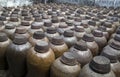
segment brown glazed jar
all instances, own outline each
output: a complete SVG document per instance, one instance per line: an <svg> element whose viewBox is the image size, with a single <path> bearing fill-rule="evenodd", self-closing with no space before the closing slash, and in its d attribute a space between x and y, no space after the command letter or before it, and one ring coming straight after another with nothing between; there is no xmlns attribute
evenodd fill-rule
<svg viewBox="0 0 120 77"><path fill-rule="evenodd" d="M106 27L102 26L99 26L97 30L102 31L103 35L105 36L107 40L109 40L109 36L110 37L108 32L107 31Z"/></svg>
<svg viewBox="0 0 120 77"><path fill-rule="evenodd" d="M12 43L10 44L9 45L6 52L6 56L9 68L9 75L12 75L14 77L25 77L27 71L25 70L27 69L26 66L26 60L27 52L31 47L30 43L26 41L28 40L23 36L21 35L17 35L17 37L16 35Z"/></svg>
<svg viewBox="0 0 120 77"><path fill-rule="evenodd" d="M15 35L22 35L26 37L28 39L30 36L26 29L26 28L23 27L23 26L20 26L16 27L16 30L13 37L13 39Z"/></svg>
<svg viewBox="0 0 120 77"><path fill-rule="evenodd" d="M46 30L45 34L50 41L53 37L57 36L60 36L56 29L57 28L50 27Z"/></svg>
<svg viewBox="0 0 120 77"><path fill-rule="evenodd" d="M26 16L25 15L24 20L30 22L28 23L32 24L33 20L32 16Z"/></svg>
<svg viewBox="0 0 120 77"><path fill-rule="evenodd" d="M102 31L96 30L95 29L93 33L95 41L98 45L99 47L99 52L100 54L103 48L103 46L104 48L107 43L107 41L105 37L105 35L104 37Z"/></svg>
<svg viewBox="0 0 120 77"><path fill-rule="evenodd" d="M86 42L87 46L90 50L91 51L93 56L94 56L98 55L99 49L98 45L95 41L94 36L91 34L85 34L82 39L83 40Z"/></svg>
<svg viewBox="0 0 120 77"><path fill-rule="evenodd" d="M30 29L31 25L29 22L30 21L21 21L21 26L25 28L26 30Z"/></svg>
<svg viewBox="0 0 120 77"><path fill-rule="evenodd" d="M50 76L49 73L51 65L54 61L55 60L55 56L53 51L52 50L49 46L47 42L43 41L39 41L41 42L37 42L37 43L34 48L33 46L28 52L27 56L27 60L28 72L26 77L49 77Z"/></svg>
<svg viewBox="0 0 120 77"><path fill-rule="evenodd" d="M64 41L62 37L63 36L56 36L54 37L53 37L51 41L50 46L54 52L55 54L55 58L57 58L61 56L62 55L64 55L62 54L68 50L68 47Z"/></svg>
<svg viewBox="0 0 120 77"><path fill-rule="evenodd" d="M79 73L81 69L80 65L72 55L72 53L70 52L65 52L62 56L54 61L51 67L51 72L50 70L51 74L50 77L78 77L79 75Z"/></svg>
<svg viewBox="0 0 120 77"><path fill-rule="evenodd" d="M116 56L115 52L107 50L105 51L104 51L100 54L103 56L104 56L110 60L111 69L112 69L116 76L116 77L120 77L120 63L117 58L117 54Z"/></svg>
<svg viewBox="0 0 120 77"><path fill-rule="evenodd" d="M75 26L74 35L76 36L78 41L81 40L85 33L86 33L83 27L81 26Z"/></svg>
<svg viewBox="0 0 120 77"><path fill-rule="evenodd" d="M34 32L33 36L29 38L29 42L33 45L31 46L35 46L37 42L44 41L49 42L49 41L43 32L39 31L35 31L37 32Z"/></svg>
<svg viewBox="0 0 120 77"><path fill-rule="evenodd" d="M97 56L93 58L91 62L85 65L82 69L80 73L80 76L78 77L116 77L114 73L111 69L110 64L110 60L107 58L103 56Z"/></svg>
<svg viewBox="0 0 120 77"><path fill-rule="evenodd" d="M43 33L43 30L40 25L34 22L31 24L31 27L28 31L31 36L35 33L34 32L38 31L42 31Z"/></svg>
<svg viewBox="0 0 120 77"><path fill-rule="evenodd" d="M76 43L73 47L70 48L70 52L74 53L73 54L73 55L81 65L83 68L83 66L91 61L93 56L92 55L91 51L89 50L86 43L84 42L86 41L81 40L80 41Z"/></svg>
<svg viewBox="0 0 120 77"><path fill-rule="evenodd" d="M0 21L0 31L1 33L4 29L5 28L4 23L3 21Z"/></svg>
<svg viewBox="0 0 120 77"><path fill-rule="evenodd" d="M68 31L65 31L63 35L63 39L67 45L68 47L69 48L73 46L77 41L77 39L74 35L74 31L70 30L66 30Z"/></svg>
<svg viewBox="0 0 120 77"><path fill-rule="evenodd" d="M14 34L16 29L15 25L8 23L5 25L5 28L3 32L6 33L9 38L12 39L13 34Z"/></svg>
<svg viewBox="0 0 120 77"><path fill-rule="evenodd" d="M7 36L5 33L0 32L0 70L4 70L7 69L7 63L5 58L6 56L5 57L6 51L6 50L11 41Z"/></svg>

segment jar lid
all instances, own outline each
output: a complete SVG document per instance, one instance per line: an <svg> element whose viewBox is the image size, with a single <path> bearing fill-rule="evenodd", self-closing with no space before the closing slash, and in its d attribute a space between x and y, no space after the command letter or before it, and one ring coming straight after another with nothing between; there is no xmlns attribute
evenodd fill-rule
<svg viewBox="0 0 120 77"><path fill-rule="evenodd" d="M66 21L66 23L68 26L72 26L73 24L74 23L70 21Z"/></svg>
<svg viewBox="0 0 120 77"><path fill-rule="evenodd" d="M117 61L117 54L116 56L115 52L108 50L103 51L105 50L103 50L101 54L103 56L104 56L109 59L111 63L116 63Z"/></svg>
<svg viewBox="0 0 120 77"><path fill-rule="evenodd" d="M68 30L66 31L62 34L66 37L73 37L74 36L74 32L72 30Z"/></svg>
<svg viewBox="0 0 120 77"><path fill-rule="evenodd" d="M5 25L5 29L15 29L15 25L11 24L12 23L8 23Z"/></svg>
<svg viewBox="0 0 120 77"><path fill-rule="evenodd" d="M75 26L75 31L78 32L84 32L85 31L83 26Z"/></svg>
<svg viewBox="0 0 120 77"><path fill-rule="evenodd" d="M21 24L23 26L30 26L30 25L29 21L22 21Z"/></svg>
<svg viewBox="0 0 120 77"><path fill-rule="evenodd" d="M77 62L75 58L74 58L72 53L70 52L63 52L65 53L61 56L60 61L65 64L71 66L73 66L77 64Z"/></svg>
<svg viewBox="0 0 120 77"><path fill-rule="evenodd" d="M103 37L103 35L102 31L96 30L94 30L93 33L94 36L97 37Z"/></svg>
<svg viewBox="0 0 120 77"><path fill-rule="evenodd" d="M36 19L33 21L38 22L43 22L42 19L43 18L37 17L33 17Z"/></svg>
<svg viewBox="0 0 120 77"><path fill-rule="evenodd" d="M84 34L83 38L82 39L87 42L93 42L94 40L94 36L91 34Z"/></svg>
<svg viewBox="0 0 120 77"><path fill-rule="evenodd" d="M52 34L56 33L57 31L57 29L53 27L48 27L50 28L47 28L46 32Z"/></svg>
<svg viewBox="0 0 120 77"><path fill-rule="evenodd" d="M6 21L6 17L4 16L0 16L0 20L2 21Z"/></svg>
<svg viewBox="0 0 120 77"><path fill-rule="evenodd" d="M96 58L95 56L89 64L89 67L94 71L98 73L103 74L109 73L111 69L110 64L110 60L103 56L96 56Z"/></svg>
<svg viewBox="0 0 120 77"><path fill-rule="evenodd" d="M56 17L52 18L51 22L52 20L52 23L58 23L59 21L60 20Z"/></svg>
<svg viewBox="0 0 120 77"><path fill-rule="evenodd" d="M103 25L108 28L112 28L112 24L109 22L105 22Z"/></svg>
<svg viewBox="0 0 120 77"><path fill-rule="evenodd" d="M32 19L32 17L30 16L26 16L25 15L24 20L29 21L33 20Z"/></svg>
<svg viewBox="0 0 120 77"><path fill-rule="evenodd" d="M3 42L8 40L8 38L6 34L2 32L0 32L0 42Z"/></svg>
<svg viewBox="0 0 120 77"><path fill-rule="evenodd" d="M96 22L94 21L89 21L88 24L94 26L96 26Z"/></svg>
<svg viewBox="0 0 120 77"><path fill-rule="evenodd" d="M120 50L120 43L116 41L113 40L111 44L110 42L110 47L111 47L117 50Z"/></svg>
<svg viewBox="0 0 120 77"><path fill-rule="evenodd" d="M40 17L40 14L36 13L32 15L34 16L32 17Z"/></svg>
<svg viewBox="0 0 120 77"><path fill-rule="evenodd" d="M74 46L75 49L82 51L86 51L88 49L87 46L86 42L82 40L78 41Z"/></svg>
<svg viewBox="0 0 120 77"><path fill-rule="evenodd" d="M120 42L120 35L116 34L114 38L114 40Z"/></svg>
<svg viewBox="0 0 120 77"><path fill-rule="evenodd" d="M81 23L81 26L85 27L83 28L88 28L88 24L86 23Z"/></svg>
<svg viewBox="0 0 120 77"><path fill-rule="evenodd" d="M44 53L48 51L49 51L49 44L48 43L44 41L39 41L41 42L37 42L34 48L35 51L40 53Z"/></svg>
<svg viewBox="0 0 120 77"><path fill-rule="evenodd" d="M16 26L16 30L15 33L22 34L26 33L27 31L24 27L20 26L18 26L17 28Z"/></svg>
<svg viewBox="0 0 120 77"><path fill-rule="evenodd" d="M16 35L14 38L13 43L19 45L26 44L27 42L27 38L25 36L21 35Z"/></svg>
<svg viewBox="0 0 120 77"><path fill-rule="evenodd" d="M16 17L10 17L10 21L14 22L18 22L18 18Z"/></svg>
<svg viewBox="0 0 120 77"><path fill-rule="evenodd" d="M75 21L80 22L81 22L81 18L78 17L74 19Z"/></svg>
<svg viewBox="0 0 120 77"><path fill-rule="evenodd" d="M67 24L61 23L60 22L59 28L68 28Z"/></svg>
<svg viewBox="0 0 120 77"><path fill-rule="evenodd" d="M108 32L105 30L107 30L105 26L99 26L97 30L99 30L103 32Z"/></svg>
<svg viewBox="0 0 120 77"><path fill-rule="evenodd" d="M42 31L36 31L35 33L34 31L33 38L38 39L42 39L46 36L45 35Z"/></svg>
<svg viewBox="0 0 120 77"><path fill-rule="evenodd" d="M33 22L31 25L31 29L40 29L42 27L37 23Z"/></svg>
<svg viewBox="0 0 120 77"><path fill-rule="evenodd" d="M52 22L46 22L45 21L44 26L49 27L53 26L52 25Z"/></svg>
<svg viewBox="0 0 120 77"><path fill-rule="evenodd" d="M62 37L60 36L56 36L52 38L51 43L55 45L63 45L64 43L64 41Z"/></svg>

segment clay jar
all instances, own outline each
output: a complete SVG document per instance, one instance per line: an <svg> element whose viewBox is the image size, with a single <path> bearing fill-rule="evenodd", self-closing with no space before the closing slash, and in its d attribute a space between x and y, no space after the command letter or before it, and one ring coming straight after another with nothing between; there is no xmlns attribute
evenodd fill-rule
<svg viewBox="0 0 120 77"><path fill-rule="evenodd" d="M81 26L83 26L85 30L86 33L91 33L91 29L89 28L87 23L81 23Z"/></svg>
<svg viewBox="0 0 120 77"><path fill-rule="evenodd" d="M101 52L103 48L106 44L107 42L106 38L104 37L102 32L98 30L94 30L93 34L94 36L95 42L98 44L99 48L99 54Z"/></svg>
<svg viewBox="0 0 120 77"><path fill-rule="evenodd" d="M33 46L28 52L27 59L28 72L27 77L34 77L32 76L37 77L49 77L49 72L51 64L54 62L55 58L54 52L52 50L49 46L47 42L43 41L39 41L41 42L37 42L37 43L34 48Z"/></svg>
<svg viewBox="0 0 120 77"><path fill-rule="evenodd" d="M81 26L75 26L74 34L77 38L78 41L82 39L83 35L86 33L83 27Z"/></svg>
<svg viewBox="0 0 120 77"><path fill-rule="evenodd" d="M50 41L53 37L57 36L60 36L56 29L57 28L49 27L45 33L45 34Z"/></svg>
<svg viewBox="0 0 120 77"><path fill-rule="evenodd" d="M111 36L111 39L115 37L115 35L120 35L120 29L118 28L115 33L114 32Z"/></svg>
<svg viewBox="0 0 120 77"><path fill-rule="evenodd" d="M82 39L83 40L86 42L88 48L89 48L93 55L94 56L98 55L99 48L98 45L95 41L94 36L91 34L85 34Z"/></svg>
<svg viewBox="0 0 120 77"><path fill-rule="evenodd" d="M62 55L64 55L62 54L68 50L68 47L61 36L56 36L54 37L53 37L51 41L50 46L54 52L55 54L56 59L57 58L61 56Z"/></svg>
<svg viewBox="0 0 120 77"><path fill-rule="evenodd" d="M42 41L44 41L49 42L49 41L43 32L39 31L35 31L37 32L34 32L33 36L29 38L29 42L33 45L31 46L35 46L36 43Z"/></svg>
<svg viewBox="0 0 120 77"><path fill-rule="evenodd" d="M14 34L16 29L15 25L8 23L5 25L5 28L3 32L6 33L9 38L12 39L13 34Z"/></svg>
<svg viewBox="0 0 120 77"><path fill-rule="evenodd" d="M108 44L112 43L112 41L116 41L120 43L120 35L115 35L114 38L110 39L108 42Z"/></svg>
<svg viewBox="0 0 120 77"><path fill-rule="evenodd" d="M5 33L0 32L0 70L4 70L7 69L6 57L5 54L6 54L6 50L11 41L7 36Z"/></svg>
<svg viewBox="0 0 120 77"><path fill-rule="evenodd" d="M30 27L31 24L27 21L21 21L21 26L25 28L26 30L30 29L31 25Z"/></svg>
<svg viewBox="0 0 120 77"><path fill-rule="evenodd" d="M49 77L78 77L79 75L80 69L81 71L80 65L72 55L73 54L69 52L65 52L62 56L54 61L51 67L51 76Z"/></svg>
<svg viewBox="0 0 120 77"><path fill-rule="evenodd" d="M31 47L30 43L26 41L28 40L23 36L21 35L17 35L17 37L16 35L12 43L10 44L9 45L6 52L6 56L9 68L10 75L14 76L15 77L24 77L26 74L26 68L27 70L26 65L26 60L27 52Z"/></svg>
<svg viewBox="0 0 120 77"><path fill-rule="evenodd" d="M2 21L0 21L0 32L4 30L5 26L4 27L4 22Z"/></svg>
<svg viewBox="0 0 120 77"><path fill-rule="evenodd" d="M116 77L120 77L120 63L117 58L117 55L112 51L107 50L105 51L104 51L100 54L103 56L104 56L110 60L111 69L112 69L116 76Z"/></svg>
<svg viewBox="0 0 120 77"><path fill-rule="evenodd" d="M66 30L68 31L65 31L63 35L63 39L67 45L68 47L69 48L73 46L77 41L77 39L74 35L74 31L70 30Z"/></svg>
<svg viewBox="0 0 120 77"><path fill-rule="evenodd" d="M78 77L115 77L115 75L111 69L110 66L110 60L103 56L98 56L94 57L92 61L84 66L81 71L80 74L80 76Z"/></svg>
<svg viewBox="0 0 120 77"><path fill-rule="evenodd" d="M4 22L6 24L7 23L6 16L0 16L0 21Z"/></svg>
<svg viewBox="0 0 120 77"><path fill-rule="evenodd" d="M92 54L90 50L88 48L86 43L84 42L86 41L81 40L80 41L76 43L73 47L70 48L70 52L74 53L73 54L73 55L81 65L82 67L86 64L89 63L92 59Z"/></svg>
<svg viewBox="0 0 120 77"><path fill-rule="evenodd" d="M30 16L25 16L24 19L24 21L27 21L31 24L33 22L33 18Z"/></svg>
<svg viewBox="0 0 120 77"><path fill-rule="evenodd" d="M20 20L16 17L10 17L9 21L8 22L15 25L15 26L19 26L20 24Z"/></svg>
<svg viewBox="0 0 120 77"><path fill-rule="evenodd" d="M13 37L13 39L15 35L22 35L26 37L27 38L31 37L30 36L26 29L24 27L20 26L15 28L17 29L16 30Z"/></svg>
<svg viewBox="0 0 120 77"><path fill-rule="evenodd" d="M31 36L35 33L34 32L38 31L42 31L43 33L43 30L40 25L34 22L31 24L31 27L28 31Z"/></svg>
<svg viewBox="0 0 120 77"><path fill-rule="evenodd" d="M59 19L57 17L53 17L51 21L52 21L52 25L56 28L60 27L59 26Z"/></svg>
<svg viewBox="0 0 120 77"><path fill-rule="evenodd" d="M108 32L107 31L106 27L102 26L99 26L97 30L102 31L103 35L105 36L107 40L109 40L109 36L110 37Z"/></svg>
<svg viewBox="0 0 120 77"><path fill-rule="evenodd" d="M88 24L91 30L92 31L98 28L96 25L96 22L94 21L89 21Z"/></svg>
<svg viewBox="0 0 120 77"><path fill-rule="evenodd" d="M48 28L53 27L52 24L52 22L46 22L45 22L43 27L42 25L42 27L45 32Z"/></svg>

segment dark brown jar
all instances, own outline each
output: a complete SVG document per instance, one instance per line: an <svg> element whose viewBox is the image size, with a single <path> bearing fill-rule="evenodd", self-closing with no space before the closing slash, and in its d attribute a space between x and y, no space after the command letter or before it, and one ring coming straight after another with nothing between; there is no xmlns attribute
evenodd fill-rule
<svg viewBox="0 0 120 77"><path fill-rule="evenodd" d="M46 22L45 22L43 27L42 25L42 27L45 32L48 28L53 27L52 24L52 22Z"/></svg>
<svg viewBox="0 0 120 77"><path fill-rule="evenodd" d="M9 38L12 39L13 34L14 34L16 29L15 25L8 23L5 25L5 30L4 28L3 32L6 33Z"/></svg>
<svg viewBox="0 0 120 77"><path fill-rule="evenodd" d="M43 33L43 31L42 27L38 24L34 22L31 24L31 27L28 31L28 32L31 36L35 33L34 32L38 31L42 31Z"/></svg>
<svg viewBox="0 0 120 77"><path fill-rule="evenodd" d="M70 48L70 52L72 52L74 56L81 65L83 68L83 66L91 61L93 56L92 57L92 52L88 49L87 44L86 45L85 41L81 40L80 41L76 43L73 47Z"/></svg>
<svg viewBox="0 0 120 77"><path fill-rule="evenodd" d="M20 22L19 18L15 17L10 17L9 21L8 22L15 25L15 26L19 26L21 22Z"/></svg>
<svg viewBox="0 0 120 77"><path fill-rule="evenodd" d="M7 63L5 57L6 59L5 53L6 55L6 50L11 41L7 36L5 33L0 32L0 70L4 70L7 69Z"/></svg>
<svg viewBox="0 0 120 77"><path fill-rule="evenodd" d="M61 36L56 36L54 37L53 37L51 41L50 46L54 52L55 54L56 59L57 58L61 56L62 55L64 55L62 54L68 50L68 48L67 44L66 44Z"/></svg>
<svg viewBox="0 0 120 77"><path fill-rule="evenodd" d="M30 21L23 21L25 20L21 21L21 26L25 28L26 30L30 29L31 25L29 22Z"/></svg>
<svg viewBox="0 0 120 77"><path fill-rule="evenodd" d="M105 51L104 51L100 54L103 56L104 56L110 60L110 63L112 71L115 73L116 77L120 77L120 62L119 62L116 54L115 53L115 52L107 50Z"/></svg>
<svg viewBox="0 0 120 77"><path fill-rule="evenodd" d="M94 36L91 34L85 34L82 39L83 40L86 42L87 46L90 50L91 51L93 56L94 56L98 55L99 49L98 45L95 41Z"/></svg>
<svg viewBox="0 0 120 77"><path fill-rule="evenodd" d="M1 33L4 29L5 28L4 23L3 21L0 21L0 31Z"/></svg>
<svg viewBox="0 0 120 77"><path fill-rule="evenodd" d="M13 39L15 35L22 35L26 37L28 39L30 36L26 29L26 28L23 27L23 26L20 26L16 27L16 30L13 36Z"/></svg>
<svg viewBox="0 0 120 77"><path fill-rule="evenodd" d="M17 35L17 37L16 35L12 43L10 44L9 45L6 52L6 56L9 68L10 75L12 75L14 77L25 77L27 70L26 72L27 67L26 66L26 60L27 52L31 47L30 43L26 41L28 40L23 36L21 35Z"/></svg>
<svg viewBox="0 0 120 77"><path fill-rule="evenodd" d="M102 32L104 36L105 36L107 40L109 40L109 36L110 37L108 32L107 31L106 27L102 26L99 26L97 30L103 31Z"/></svg>
<svg viewBox="0 0 120 77"><path fill-rule="evenodd" d="M32 16L26 16L25 15L24 20L30 22L28 23L32 24L33 20Z"/></svg>
<svg viewBox="0 0 120 77"><path fill-rule="evenodd" d="M81 69L80 65L72 55L73 54L69 52L65 52L62 56L54 61L51 67L51 73L50 77L78 77L79 75L79 73Z"/></svg>
<svg viewBox="0 0 120 77"><path fill-rule="evenodd" d="M80 76L78 77L116 77L114 73L111 69L110 64L110 60L107 58L103 56L97 56L95 57L94 57L92 61L84 66L81 71L80 74Z"/></svg>
<svg viewBox="0 0 120 77"><path fill-rule="evenodd" d="M83 27L81 26L75 26L74 35L76 36L78 41L81 40L85 33L86 33Z"/></svg>
<svg viewBox="0 0 120 77"><path fill-rule="evenodd" d="M66 25L68 24L63 23L65 24L61 23L60 22L59 28L58 26L57 30L61 36L64 32L65 31L69 29L70 28Z"/></svg>
<svg viewBox="0 0 120 77"><path fill-rule="evenodd" d="M52 50L49 46L47 42L43 41L38 42L35 46L36 47L32 47L28 52L27 56L27 60L28 72L26 77L49 77L49 73L51 65L54 61L55 60L55 56L53 51Z"/></svg>
<svg viewBox="0 0 120 77"><path fill-rule="evenodd" d="M45 34L50 41L53 37L57 36L60 36L56 29L57 28L50 27L46 30Z"/></svg>
<svg viewBox="0 0 120 77"><path fill-rule="evenodd" d="M35 31L37 32L34 32L33 36L29 38L29 42L33 45L31 46L35 46L37 42L44 41L49 42L49 41L43 32L39 31Z"/></svg>
<svg viewBox="0 0 120 77"><path fill-rule="evenodd" d="M103 46L104 48L107 43L107 41L105 37L105 35L104 37L102 32L98 30L94 30L93 34L94 36L95 42L98 44L99 48L99 52L100 54L103 48Z"/></svg>

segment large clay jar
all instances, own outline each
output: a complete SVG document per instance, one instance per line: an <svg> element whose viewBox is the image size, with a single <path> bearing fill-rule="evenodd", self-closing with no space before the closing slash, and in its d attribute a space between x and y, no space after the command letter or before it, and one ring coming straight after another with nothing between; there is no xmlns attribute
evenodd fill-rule
<svg viewBox="0 0 120 77"><path fill-rule="evenodd" d="M120 28L118 28L115 33L114 32L111 36L111 39L115 37L115 35L120 35Z"/></svg>
<svg viewBox="0 0 120 77"><path fill-rule="evenodd" d="M68 31L65 31L63 35L63 39L69 48L73 46L77 41L77 39L74 35L74 31L70 30L66 30Z"/></svg>
<svg viewBox="0 0 120 77"><path fill-rule="evenodd" d="M47 42L43 41L38 42L35 46L36 47L32 47L28 52L27 58L27 62L28 70L27 77L49 77L49 71L52 63L54 62L55 58L54 52L52 50L49 46Z"/></svg>
<svg viewBox="0 0 120 77"><path fill-rule="evenodd" d="M110 37L108 32L107 31L106 27L102 26L99 26L97 30L103 31L102 32L104 36L105 36L107 40L109 40L109 36Z"/></svg>
<svg viewBox="0 0 120 77"><path fill-rule="evenodd" d="M92 57L92 52L88 49L87 44L86 45L85 41L81 40L80 41L76 43L73 47L70 48L70 52L74 53L73 54L73 55L81 65L83 68L83 66L91 61L93 56Z"/></svg>
<svg viewBox="0 0 120 77"><path fill-rule="evenodd" d="M44 41L49 42L49 41L43 32L39 31L35 31L37 32L34 32L33 36L29 38L29 42L33 45L31 46L35 46L37 42Z"/></svg>
<svg viewBox="0 0 120 77"><path fill-rule="evenodd" d="M110 65L110 60L103 56L98 56L94 57L92 61L84 66L81 71L80 74L80 76L78 77L116 77L113 71L111 70Z"/></svg>
<svg viewBox="0 0 120 77"><path fill-rule="evenodd" d="M0 16L0 21L1 21L6 24L7 22L6 16Z"/></svg>
<svg viewBox="0 0 120 77"><path fill-rule="evenodd" d="M112 41L116 41L120 43L120 35L115 35L113 39L112 37L108 42L108 44L112 43Z"/></svg>
<svg viewBox="0 0 120 77"><path fill-rule="evenodd" d="M1 33L4 29L5 28L4 23L3 21L0 21L0 31Z"/></svg>
<svg viewBox="0 0 120 77"><path fill-rule="evenodd" d="M94 36L95 42L98 44L99 48L99 53L100 53L105 45L106 45L107 41L105 37L105 35L104 37L102 32L98 30L94 30L93 34Z"/></svg>
<svg viewBox="0 0 120 77"><path fill-rule="evenodd" d="M86 33L83 27L81 26L75 26L74 35L76 36L78 41L81 40L85 33Z"/></svg>
<svg viewBox="0 0 120 77"><path fill-rule="evenodd" d="M24 21L27 21L31 24L33 22L33 18L30 16L25 16L24 19Z"/></svg>
<svg viewBox="0 0 120 77"><path fill-rule="evenodd" d="M81 71L80 65L72 55L73 54L69 52L65 52L62 56L54 61L51 67L51 73L50 77L78 77L79 75L80 69Z"/></svg>
<svg viewBox="0 0 120 77"><path fill-rule="evenodd" d="M49 27L45 33L45 34L50 41L53 37L57 36L60 36L56 29L57 28Z"/></svg>
<svg viewBox="0 0 120 77"><path fill-rule="evenodd" d="M45 32L48 28L52 27L52 22L45 22L43 27L42 25L42 27Z"/></svg>
<svg viewBox="0 0 120 77"><path fill-rule="evenodd" d="M52 21L52 25L56 28L60 27L59 26L59 20L56 16L51 18L53 19L50 21Z"/></svg>
<svg viewBox="0 0 120 77"><path fill-rule="evenodd" d="M53 37L51 41L50 46L54 52L55 54L56 59L57 58L61 56L62 55L64 55L62 54L68 50L68 47L61 36L56 36L54 37Z"/></svg>
<svg viewBox="0 0 120 77"><path fill-rule="evenodd" d="M85 30L86 33L91 33L91 30L87 23L81 23L81 26L83 26Z"/></svg>
<svg viewBox="0 0 120 77"><path fill-rule="evenodd" d="M8 22L15 25L15 26L19 26L20 25L20 21L19 18L15 17L10 17L10 20Z"/></svg>
<svg viewBox="0 0 120 77"><path fill-rule="evenodd" d="M16 29L15 25L8 23L5 25L5 28L3 32L6 33L9 38L12 39L13 34L14 34Z"/></svg>
<svg viewBox="0 0 120 77"><path fill-rule="evenodd" d="M11 76L12 75L14 77L24 77L25 76L27 71L25 70L27 69L26 66L26 60L27 52L31 47L30 43L26 41L28 40L23 36L21 35L17 35L17 37L16 35L12 43L10 44L9 45L6 52L6 56L9 68L9 72Z"/></svg>
<svg viewBox="0 0 120 77"><path fill-rule="evenodd" d="M0 32L0 70L4 70L7 69L7 65L6 58L5 53L6 55L6 50L11 41L10 40L5 33Z"/></svg>
<svg viewBox="0 0 120 77"><path fill-rule="evenodd" d="M100 54L103 56L104 56L110 60L111 69L112 69L116 76L116 77L120 77L120 62L119 62L116 54L115 53L115 52L107 50L105 51L104 51Z"/></svg>
<svg viewBox="0 0 120 77"><path fill-rule="evenodd" d="M89 21L88 23L91 30L92 31L98 28L98 26L97 26L95 21Z"/></svg>
<svg viewBox="0 0 120 77"><path fill-rule="evenodd" d="M16 26L16 30L13 36L13 39L15 35L22 35L26 37L28 39L30 36L28 32L27 33L27 29L21 26L17 27Z"/></svg>
<svg viewBox="0 0 120 77"><path fill-rule="evenodd" d="M34 22L31 24L31 27L28 31L31 36L35 33L33 32L39 31L43 31L43 30L39 24Z"/></svg>
<svg viewBox="0 0 120 77"><path fill-rule="evenodd" d="M25 28L26 30L30 29L31 25L29 21L21 21L21 26Z"/></svg>
<svg viewBox="0 0 120 77"><path fill-rule="evenodd" d="M93 55L94 56L98 55L99 49L98 45L95 41L94 36L91 34L85 34L82 39L83 40L86 42L88 48L89 48Z"/></svg>

